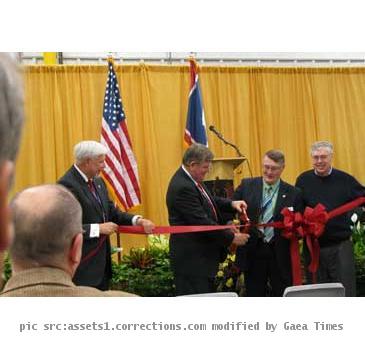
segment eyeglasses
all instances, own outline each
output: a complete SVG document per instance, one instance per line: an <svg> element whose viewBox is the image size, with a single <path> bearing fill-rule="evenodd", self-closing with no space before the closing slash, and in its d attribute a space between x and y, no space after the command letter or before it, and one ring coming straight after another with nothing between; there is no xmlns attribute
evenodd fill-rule
<svg viewBox="0 0 365 350"><path fill-rule="evenodd" d="M331 156L328 154L326 155L312 155L312 159L315 161L322 160L326 160Z"/></svg>
<svg viewBox="0 0 365 350"><path fill-rule="evenodd" d="M264 164L263 163L263 167L266 171L270 171L271 170L272 172L276 172L282 169L282 166L272 166Z"/></svg>

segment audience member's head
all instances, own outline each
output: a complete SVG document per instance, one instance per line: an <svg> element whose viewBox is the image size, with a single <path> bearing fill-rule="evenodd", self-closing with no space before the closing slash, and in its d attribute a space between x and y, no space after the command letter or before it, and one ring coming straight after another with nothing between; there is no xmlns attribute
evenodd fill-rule
<svg viewBox="0 0 365 350"><path fill-rule="evenodd" d="M39 267L57 267L73 275L81 259L82 237L82 212L80 204L71 193L67 189L60 185L42 185L23 190L15 196L10 205L12 209L15 235L13 243L10 249L10 254L12 259L14 274L27 269Z"/></svg>
<svg viewBox="0 0 365 350"><path fill-rule="evenodd" d="M23 94L22 85L19 72L17 66L11 57L5 54L0 54L0 251L4 250L9 246L11 239L11 230L9 210L7 202L7 197L11 182L14 169L14 162L17 154L23 121Z"/></svg>

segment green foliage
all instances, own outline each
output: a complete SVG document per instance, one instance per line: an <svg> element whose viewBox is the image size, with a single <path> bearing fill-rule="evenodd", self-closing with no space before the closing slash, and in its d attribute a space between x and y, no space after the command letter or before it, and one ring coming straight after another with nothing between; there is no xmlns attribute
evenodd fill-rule
<svg viewBox="0 0 365 350"><path fill-rule="evenodd" d="M132 248L129 255L124 255L120 264L114 263L112 267L113 273L111 288L121 290L143 296L157 297L158 296L174 296L173 274L170 268L169 253L167 243L158 237L150 238L150 246L146 248Z"/></svg>
<svg viewBox="0 0 365 350"><path fill-rule="evenodd" d="M4 281L6 282L11 277L12 271L10 258L8 254L7 253L4 262L4 268L3 273Z"/></svg>
<svg viewBox="0 0 365 350"><path fill-rule="evenodd" d="M235 254L231 255L229 254L224 262L219 265L219 270L216 276L215 280L217 288L217 292L235 292L240 296L244 296L245 292L244 277L243 273L240 273L239 268L235 264Z"/></svg>
<svg viewBox="0 0 365 350"><path fill-rule="evenodd" d="M359 221L357 221L352 228L352 238L354 246L354 248L355 258L360 259L364 259L365 257L365 228L364 224Z"/></svg>
<svg viewBox="0 0 365 350"><path fill-rule="evenodd" d="M365 296L365 223L358 220L358 217L355 213L351 218L354 223L352 227L352 238L354 249L355 260L356 274L357 296Z"/></svg>

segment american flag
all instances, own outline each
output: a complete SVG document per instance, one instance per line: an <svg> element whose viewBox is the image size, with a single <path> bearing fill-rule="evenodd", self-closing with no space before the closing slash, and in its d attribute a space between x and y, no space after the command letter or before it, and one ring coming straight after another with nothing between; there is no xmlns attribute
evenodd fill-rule
<svg viewBox="0 0 365 350"><path fill-rule="evenodd" d="M108 76L105 93L103 112L101 138L101 143L105 145L108 149L106 157L106 166L103 171L103 175L105 179L110 185L113 190L116 197L126 210L141 203L137 164L133 153L130 139L126 123L126 119L120 94L120 89L114 69L112 60L108 60Z"/></svg>
<svg viewBox="0 0 365 350"><path fill-rule="evenodd" d="M205 118L200 89L199 82L199 78L197 72L197 67L196 63L194 59L190 59L190 74L191 80L189 98L188 111L185 131L184 134L184 140L187 145L191 145L193 143L200 143L204 145L208 146Z"/></svg>

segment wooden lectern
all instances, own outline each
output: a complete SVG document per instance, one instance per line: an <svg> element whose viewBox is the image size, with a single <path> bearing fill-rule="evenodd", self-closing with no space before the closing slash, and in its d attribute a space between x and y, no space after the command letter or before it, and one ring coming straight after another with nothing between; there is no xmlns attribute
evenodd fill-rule
<svg viewBox="0 0 365 350"><path fill-rule="evenodd" d="M233 193L233 189L237 187L240 183L242 179L243 175L242 166L245 158L239 157L235 157L233 158L217 158L213 159L212 164L212 168L205 178L205 183L213 194L224 197L230 197Z"/></svg>

